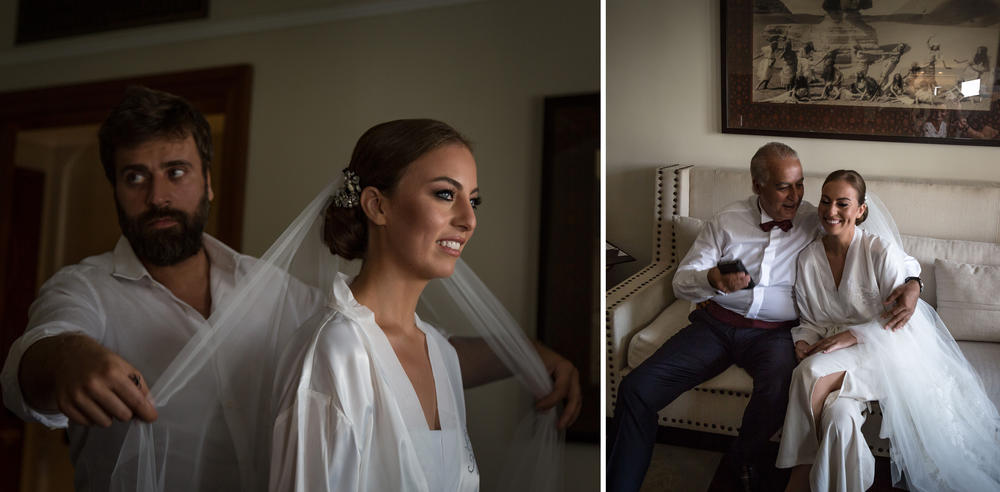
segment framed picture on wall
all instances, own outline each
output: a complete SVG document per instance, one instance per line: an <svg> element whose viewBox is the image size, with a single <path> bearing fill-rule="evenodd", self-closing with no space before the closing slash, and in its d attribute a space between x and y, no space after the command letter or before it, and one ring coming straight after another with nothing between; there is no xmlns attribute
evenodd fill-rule
<svg viewBox="0 0 1000 492"><path fill-rule="evenodd" d="M209 0L136 1L132 0L94 0L83 2L72 0L18 0L15 44L21 44L135 27L194 19L208 18Z"/></svg>
<svg viewBox="0 0 1000 492"><path fill-rule="evenodd" d="M1000 48L1000 4L967 0L917 2L906 0L722 0L722 132L733 133L973 145L1000 145L1000 93L998 59Z"/></svg>

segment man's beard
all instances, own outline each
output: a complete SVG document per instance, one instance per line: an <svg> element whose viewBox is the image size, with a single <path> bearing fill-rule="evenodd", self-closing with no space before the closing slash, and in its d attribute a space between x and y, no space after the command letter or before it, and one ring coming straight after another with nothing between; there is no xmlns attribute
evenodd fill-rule
<svg viewBox="0 0 1000 492"><path fill-rule="evenodd" d="M136 217L128 217L122 209L116 197L116 206L121 230L138 258L157 266L169 266L174 265L198 253L202 247L202 235L209 212L209 203L206 192L202 197L194 213L190 214L168 207L148 210ZM174 219L178 225L160 229L153 229L149 227L152 222L162 218Z"/></svg>

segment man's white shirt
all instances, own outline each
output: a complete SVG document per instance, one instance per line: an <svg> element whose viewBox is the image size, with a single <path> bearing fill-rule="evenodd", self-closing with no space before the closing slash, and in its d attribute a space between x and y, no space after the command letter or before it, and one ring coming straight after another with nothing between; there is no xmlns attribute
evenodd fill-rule
<svg viewBox="0 0 1000 492"><path fill-rule="evenodd" d="M796 276L796 261L800 252L822 232L816 207L803 200L792 222L793 226L788 232L775 227L768 231L761 230L760 224L774 220L758 206L758 196L754 195L746 199L726 206L706 223L680 264L673 280L673 288L677 297L697 303L710 299L727 309L747 318L773 322L798 319L794 295L794 284ZM755 284L753 288L725 294L710 286L707 273L720 262L738 259L742 261ZM920 276L920 267L916 259L906 256L907 276Z"/></svg>
<svg viewBox="0 0 1000 492"><path fill-rule="evenodd" d="M63 268L45 283L30 310L28 329L12 346L1 375L4 403L22 419L39 422L53 428L67 428L67 417L60 413L47 413L31 408L24 400L18 380L18 370L23 353L34 343L44 338L71 332L88 335L133 365L152 386L195 333L210 327L208 321L196 310L173 295L166 287L154 280L136 256L127 240L122 236L113 251L84 259L81 263ZM106 490L129 424L115 421L109 429L68 424L71 457L75 470L75 482L77 490ZM210 236L204 235L204 246L210 261L210 284L213 312L224 306L240 280L257 260L234 251ZM191 425L208 428L206 448L218 450L224 463L235 453L220 403L218 411ZM299 295L290 315L304 322L321 306L322 294L316 289ZM205 395L218 395L218 389L200 386L213 386L214 380L191 386ZM220 471L220 485L237 478Z"/></svg>

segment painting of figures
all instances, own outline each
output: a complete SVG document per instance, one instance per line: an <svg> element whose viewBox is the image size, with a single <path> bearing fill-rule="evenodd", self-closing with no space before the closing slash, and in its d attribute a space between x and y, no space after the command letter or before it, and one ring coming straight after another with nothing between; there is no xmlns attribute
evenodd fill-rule
<svg viewBox="0 0 1000 492"><path fill-rule="evenodd" d="M941 108L970 111L989 111L1000 36L1000 4L987 0L863 0L859 1L803 0L755 0L753 7L753 102L921 108Z"/></svg>
<svg viewBox="0 0 1000 492"><path fill-rule="evenodd" d="M792 136L1000 146L1000 12L1000 0L724 0L722 11L723 115L722 132Z"/></svg>

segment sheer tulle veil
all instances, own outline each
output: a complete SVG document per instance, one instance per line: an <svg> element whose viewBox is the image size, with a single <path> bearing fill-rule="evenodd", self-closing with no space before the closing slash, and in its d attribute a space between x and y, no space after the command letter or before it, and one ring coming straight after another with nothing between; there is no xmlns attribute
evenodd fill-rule
<svg viewBox="0 0 1000 492"><path fill-rule="evenodd" d="M237 476L243 490L267 489L273 419L276 402L272 396L275 363L285 342L301 321L292 314L305 297L328 294L336 272L356 273L359 264L333 256L321 240L324 211L335 191L344 184L341 176L321 190L259 260L254 263L227 299L217 300L218 307L209 320L209 328L196 333L150 390L160 416L154 424L132 421L111 480L114 490L162 491L167 490L208 490L219 476ZM432 281L421 297L421 318L436 324L446 319L448 326L474 328L532 397L523 399L526 403L551 391L552 383L534 348L512 316L467 265L460 260L452 277ZM503 475L501 490L561 491L563 434L556 430L557 408L538 413L528 405L510 443ZM231 446L237 458L236 466L218 466L205 457L216 455L220 447ZM232 442L212 442L209 426L226 425ZM168 468L182 467L187 483L164 483ZM194 441L200 443L188 449L177 443Z"/></svg>
<svg viewBox="0 0 1000 492"><path fill-rule="evenodd" d="M890 439L893 481L896 486L920 491L977 491L1000 490L1000 415L990 400L976 371L968 362L945 325L931 306L921 299L912 317L904 327L895 331L877 330L866 332L863 347L870 358L880 364L886 396L880 400L883 416L881 435ZM889 241L903 252L901 239L895 223L884 203L870 191L866 199L869 209L869 216L860 227Z"/></svg>

